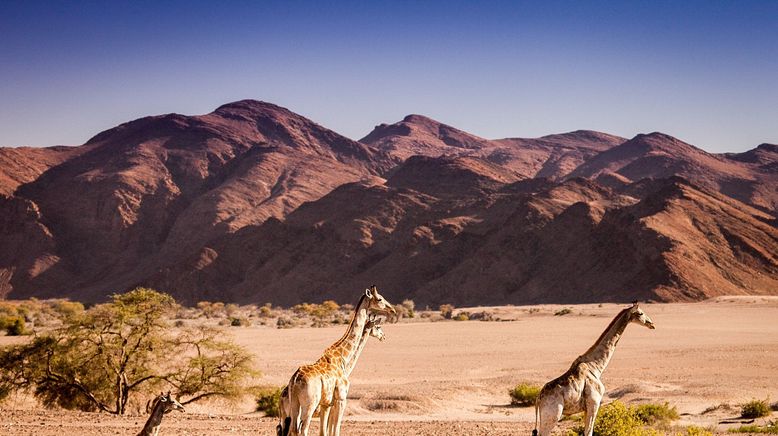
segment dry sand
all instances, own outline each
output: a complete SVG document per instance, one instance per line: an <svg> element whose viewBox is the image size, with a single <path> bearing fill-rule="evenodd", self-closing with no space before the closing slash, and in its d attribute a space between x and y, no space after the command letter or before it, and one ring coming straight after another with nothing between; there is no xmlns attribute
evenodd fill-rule
<svg viewBox="0 0 778 436"><path fill-rule="evenodd" d="M509 408L508 388L524 380L540 384L564 372L575 358L589 347L623 305L571 305L572 313L564 316L552 316L561 306L506 307L486 308L509 322L452 321L390 324L383 327L388 339L384 342L370 341L353 374L345 435L482 435L530 434L534 420L533 408ZM655 331L631 324L622 339L603 379L609 393L605 401L619 399L626 402L665 401L677 406L682 415L678 425L715 426L719 433L731 425L719 422L737 416L737 409L701 413L707 408L725 402L733 405L755 398L778 399L778 298L758 297L724 297L700 303L682 304L647 304L644 309L658 326ZM237 342L255 352L262 375L261 384L283 385L299 364L315 360L325 347L340 336L344 326L317 329L305 328L281 330L265 327L231 328ZM141 416L114 417L106 415L30 409L29 401L13 399L3 405L0 434L59 435L135 434L146 419ZM251 412L252 403L248 400L231 409L213 405L193 405L186 414L170 414L160 434L197 435L241 434L273 434L275 422Z"/></svg>

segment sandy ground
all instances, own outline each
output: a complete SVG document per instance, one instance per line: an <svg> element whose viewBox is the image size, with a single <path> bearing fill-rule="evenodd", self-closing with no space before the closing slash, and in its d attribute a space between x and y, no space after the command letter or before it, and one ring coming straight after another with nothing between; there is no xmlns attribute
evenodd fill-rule
<svg viewBox="0 0 778 436"><path fill-rule="evenodd" d="M553 316L561 306L507 307L485 308L508 322L456 321L385 324L386 342L370 341L352 375L348 414L343 433L347 435L487 435L530 434L534 420L533 408L509 408L508 388L522 381L541 384L563 373L578 355L587 349L624 305L573 305L571 315ZM631 324L621 341L603 379L608 391L607 401L618 399L627 402L666 401L676 406L682 415L678 424L710 426L723 433L731 424L720 424L737 416L738 409L721 409L703 414L709 407L723 403L734 405L754 398L778 400L778 298L728 297L694 304L648 304L643 307L658 327L655 331ZM259 383L282 386L299 364L315 360L323 349L342 334L343 326L316 329L306 328L279 330L267 327L230 328L237 342L254 352L263 375ZM142 416L113 417L109 415L40 410L29 406L29 401L13 399L3 404L0 434L41 435L62 435L135 434L146 419ZM274 434L275 422L251 411L252 403L248 400L232 408L212 405L192 405L186 414L169 414L160 434L196 435L245 434Z"/></svg>

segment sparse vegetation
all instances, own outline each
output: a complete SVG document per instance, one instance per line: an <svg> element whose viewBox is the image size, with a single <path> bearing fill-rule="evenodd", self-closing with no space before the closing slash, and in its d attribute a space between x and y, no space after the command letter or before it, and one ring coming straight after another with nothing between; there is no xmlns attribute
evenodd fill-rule
<svg viewBox="0 0 778 436"><path fill-rule="evenodd" d="M230 325L234 327L243 327L248 326L250 325L250 321L248 319L241 317L230 317Z"/></svg>
<svg viewBox="0 0 778 436"><path fill-rule="evenodd" d="M562 308L554 313L554 316L563 316L572 313L572 309L568 308Z"/></svg>
<svg viewBox="0 0 778 436"><path fill-rule="evenodd" d="M466 321L470 319L470 315L469 312L463 311L461 312L460 312L455 316L453 318L454 320L459 321Z"/></svg>
<svg viewBox="0 0 778 436"><path fill-rule="evenodd" d="M265 388L258 390L256 402L256 411L260 412L264 412L266 416L273 417L278 417L280 410L280 399L282 391L282 388L271 388Z"/></svg>
<svg viewBox="0 0 778 436"><path fill-rule="evenodd" d="M89 411L99 410L116 414L125 414L131 395L148 394L163 388L173 389L177 397L187 397L183 404L213 396L238 397L244 379L253 374L250 355L240 347L222 338L219 331L208 327L174 331L168 328L166 317L175 311L175 301L169 296L146 288L139 288L125 294L114 295L111 302L69 314L60 327L39 335L30 342L0 350L0 397L15 391L31 391L44 405Z"/></svg>
<svg viewBox="0 0 778 436"><path fill-rule="evenodd" d="M683 432L676 433L676 436L712 436L712 430L701 427L692 425L685 428Z"/></svg>
<svg viewBox="0 0 778 436"><path fill-rule="evenodd" d="M451 319L453 315L454 307L453 305L448 304L444 304L440 306L439 305L439 309L441 316L446 319Z"/></svg>
<svg viewBox="0 0 778 436"><path fill-rule="evenodd" d="M757 400L755 399L744 404L741 409L741 415L743 418L752 419L757 418L764 417L769 415L771 411L767 400Z"/></svg>
<svg viewBox="0 0 778 436"><path fill-rule="evenodd" d="M755 425L746 425L735 428L729 429L729 433L753 433L778 434L778 422L771 422L763 426Z"/></svg>
<svg viewBox="0 0 778 436"><path fill-rule="evenodd" d="M667 423L679 419L679 415L675 406L671 406L666 402L662 404L651 403L641 404L634 407L635 416L645 424L648 425L655 425L661 423Z"/></svg>
<svg viewBox="0 0 778 436"><path fill-rule="evenodd" d="M533 406L540 393L541 387L539 386L527 383L521 383L508 391L511 398L511 405L521 407Z"/></svg>
<svg viewBox="0 0 778 436"><path fill-rule="evenodd" d="M678 419L677 409L667 403L661 404L645 404L629 407L619 401L615 401L606 405L601 406L595 423L593 434L597 436L652 436L662 434L649 426L660 424L667 426L669 422ZM698 427L687 427L682 434L690 436L707 436L711 432ZM584 426L579 424L570 431L574 434L583 434Z"/></svg>

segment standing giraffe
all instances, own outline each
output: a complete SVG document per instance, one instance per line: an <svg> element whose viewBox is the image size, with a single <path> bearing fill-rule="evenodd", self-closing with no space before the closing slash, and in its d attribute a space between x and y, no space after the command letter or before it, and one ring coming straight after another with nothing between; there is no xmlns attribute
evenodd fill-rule
<svg viewBox="0 0 778 436"><path fill-rule="evenodd" d="M349 327L341 338L325 350L324 354L314 364L301 366L292 376L288 385L288 394L290 402L291 436L307 436L311 420L316 409L320 407L320 436L327 436L329 427L328 422L330 409L334 403L340 404L346 401L348 386L343 380L346 376L347 365L356 353L360 341L363 335L366 322L371 314L377 315L396 316L396 310L378 292L376 286L367 289L357 305ZM344 408L339 406L340 416Z"/></svg>
<svg viewBox="0 0 778 436"><path fill-rule="evenodd" d="M170 390L166 393L160 393L151 403L150 410L151 408L150 416L141 431L137 436L158 436L163 415L168 413L174 410L185 411L184 407L176 400L171 395Z"/></svg>
<svg viewBox="0 0 778 436"><path fill-rule="evenodd" d="M381 341L385 341L385 335L374 314L370 316L363 330L363 334L358 344L356 352L350 361L346 363L346 368L344 372L345 378L345 382L348 383L348 378L353 370L360 355L366 344L370 336L374 337ZM280 423L277 427L277 436L288 436L291 419L291 406L288 394L288 386L285 386L281 393L279 401L279 415ZM340 421L342 418L341 408L345 409L345 400L342 404L334 404L330 410L330 415L328 419L328 432L332 435L339 435L340 425Z"/></svg>
<svg viewBox="0 0 778 436"><path fill-rule="evenodd" d="M601 401L606 390L601 380L601 376L612 357L618 342L628 324L632 322L654 329L654 323L638 306L637 301L631 307L624 309L617 315L595 343L583 354L575 360L569 370L559 377L545 384L541 390L535 404L536 420L533 436L549 436L563 414L568 415L585 411L585 427L584 436L592 436L594 424Z"/></svg>

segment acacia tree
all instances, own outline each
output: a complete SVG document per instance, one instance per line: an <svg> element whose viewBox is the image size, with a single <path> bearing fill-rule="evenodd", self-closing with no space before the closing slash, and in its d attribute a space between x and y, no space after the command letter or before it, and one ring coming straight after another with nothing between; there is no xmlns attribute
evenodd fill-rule
<svg viewBox="0 0 778 436"><path fill-rule="evenodd" d="M125 294L114 295L110 303L98 305L89 310L68 315L59 329L35 338L28 344L10 347L0 351L0 398L15 390L29 390L45 404L74 409L124 414L131 394L152 392L162 385L175 388L179 396L188 396L187 403L215 395L238 396L243 379L252 374L250 355L240 347L219 337L215 330L172 332L165 317L175 308L175 301L168 295L144 288L139 288Z"/></svg>

